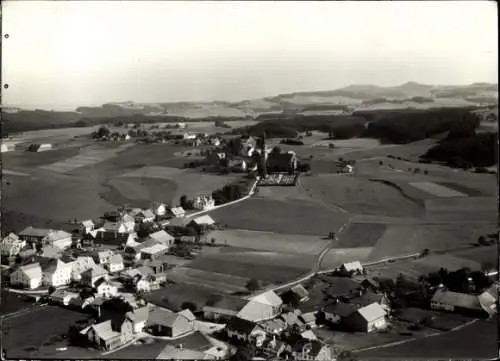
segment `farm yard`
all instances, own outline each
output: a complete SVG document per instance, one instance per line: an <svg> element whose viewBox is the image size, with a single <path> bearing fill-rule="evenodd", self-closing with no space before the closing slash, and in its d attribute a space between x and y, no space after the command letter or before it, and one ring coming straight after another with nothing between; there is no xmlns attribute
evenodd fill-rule
<svg viewBox="0 0 500 361"><path fill-rule="evenodd" d="M274 232L285 234L303 234L319 236L326 236L328 232L335 231L348 219L346 214L323 205L318 205L296 201L297 200L285 202L256 197L247 200L236 205L218 209L211 212L214 218L221 224L225 224L230 228Z"/></svg>

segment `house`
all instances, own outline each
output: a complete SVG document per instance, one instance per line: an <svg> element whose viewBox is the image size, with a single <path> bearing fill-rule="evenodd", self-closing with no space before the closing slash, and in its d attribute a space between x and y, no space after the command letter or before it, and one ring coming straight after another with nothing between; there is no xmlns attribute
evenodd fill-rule
<svg viewBox="0 0 500 361"><path fill-rule="evenodd" d="M72 263L65 263L58 259L54 259L42 265L42 284L46 286L51 286L56 287L66 285L71 282L72 268Z"/></svg>
<svg viewBox="0 0 500 361"><path fill-rule="evenodd" d="M479 295L478 296L479 301L482 307L488 314L493 315L497 312L497 305L496 305L498 298L498 284L494 284Z"/></svg>
<svg viewBox="0 0 500 361"><path fill-rule="evenodd" d="M387 327L386 312L379 303L373 303L369 305L358 309L354 312L347 316L342 319L342 323L348 330L356 332L371 332L376 330L383 329Z"/></svg>
<svg viewBox="0 0 500 361"><path fill-rule="evenodd" d="M103 265L108 263L111 256L115 255L114 254L111 250L106 250L102 251L99 251L94 253L94 259L96 262L97 263Z"/></svg>
<svg viewBox="0 0 500 361"><path fill-rule="evenodd" d="M2 142L1 145L1 153L12 151L16 150L15 149L15 144L11 143L6 143Z"/></svg>
<svg viewBox="0 0 500 361"><path fill-rule="evenodd" d="M301 333L301 337L307 340L315 340L319 339L317 337L312 330L307 330Z"/></svg>
<svg viewBox="0 0 500 361"><path fill-rule="evenodd" d="M95 263L93 258L88 256L78 256L77 259L72 262L71 261L72 267L72 272L71 276L72 280L79 281L81 280L81 274L87 270L95 266Z"/></svg>
<svg viewBox="0 0 500 361"><path fill-rule="evenodd" d="M127 320L128 318L131 322L133 327L133 331L135 334L140 333L143 331L149 318L149 313L150 307L148 306L143 306L145 307L138 308L132 311L127 312L126 314Z"/></svg>
<svg viewBox="0 0 500 361"><path fill-rule="evenodd" d="M197 138L196 134L191 133L187 132L183 133L183 140L195 140Z"/></svg>
<svg viewBox="0 0 500 361"><path fill-rule="evenodd" d="M214 208L215 206L215 201L211 196L205 195L198 195L194 197L193 202L193 206L195 209L204 210L210 210Z"/></svg>
<svg viewBox="0 0 500 361"><path fill-rule="evenodd" d="M9 233L6 237L3 238L0 244L0 248L1 256L8 258L13 257L19 254L22 249L26 246L26 241L20 239L17 235L13 233Z"/></svg>
<svg viewBox="0 0 500 361"><path fill-rule="evenodd" d="M343 166L341 171L343 172L341 173L347 173L349 174L353 172L353 166L348 164L347 164Z"/></svg>
<svg viewBox="0 0 500 361"><path fill-rule="evenodd" d="M227 322L226 327L226 331L228 338L236 341L243 342L249 342L254 343L258 347L262 346L267 336L265 330L259 325L254 322L236 317L233 317Z"/></svg>
<svg viewBox="0 0 500 361"><path fill-rule="evenodd" d="M170 212L172 216L177 218L181 218L185 216L185 210L181 207L174 207L170 209Z"/></svg>
<svg viewBox="0 0 500 361"><path fill-rule="evenodd" d="M49 233L43 240L44 243L51 245L58 248L62 250L69 248L72 244L72 235L69 233L62 230L54 230Z"/></svg>
<svg viewBox="0 0 500 361"><path fill-rule="evenodd" d="M134 242L137 238L137 234L134 232L121 232L107 231L103 229L99 229L90 232L89 236L93 237L92 243L98 245L104 245L111 246L109 245L118 246L123 246Z"/></svg>
<svg viewBox="0 0 500 361"><path fill-rule="evenodd" d="M54 246L48 245L43 247L42 246L41 252L42 252L41 256L47 258L55 258L53 259L61 258L62 250L59 248Z"/></svg>
<svg viewBox="0 0 500 361"><path fill-rule="evenodd" d="M154 278L152 275L144 276L141 275L137 281L135 283L135 288L136 292L143 292L147 293L152 291L155 287L153 286Z"/></svg>
<svg viewBox="0 0 500 361"><path fill-rule="evenodd" d="M342 264L340 268L345 271L348 272L357 272L361 273L363 272L363 268L360 262L358 261L355 261L351 262Z"/></svg>
<svg viewBox="0 0 500 361"><path fill-rule="evenodd" d="M124 316L123 319L109 320L91 326L82 331L87 335L89 341L98 349L106 351L109 351L119 347L124 344L133 339L133 323Z"/></svg>
<svg viewBox="0 0 500 361"><path fill-rule="evenodd" d="M280 335L288 326L286 322L281 318L273 318L275 319L271 319L263 321L258 323L260 327L262 327L267 334L276 335Z"/></svg>
<svg viewBox="0 0 500 361"><path fill-rule="evenodd" d="M48 143L43 143L45 144L31 144L28 149L29 151L36 152L40 152L50 150L52 149L52 145Z"/></svg>
<svg viewBox="0 0 500 361"><path fill-rule="evenodd" d="M135 221L145 223L149 223L154 221L156 216L152 209L145 209L147 210L142 210L135 215Z"/></svg>
<svg viewBox="0 0 500 361"><path fill-rule="evenodd" d="M251 298L245 307L239 312L237 316L243 319L256 322L272 318L278 315L281 311L282 306L283 302L279 296L275 292L271 290Z"/></svg>
<svg viewBox="0 0 500 361"><path fill-rule="evenodd" d="M434 293L434 294L431 300L431 309L443 311L455 312L470 316L479 317L488 317L489 315L488 311L484 309L483 305L481 304L480 299L476 295L454 292L441 288Z"/></svg>
<svg viewBox="0 0 500 361"><path fill-rule="evenodd" d="M293 345L292 346L292 355L293 359L298 360L323 361L332 360L336 359L334 354L331 348L327 345L317 340L300 340Z"/></svg>
<svg viewBox="0 0 500 361"><path fill-rule="evenodd" d="M306 326L307 327L313 328L317 326L316 321L316 310L312 310L310 311L306 311L308 312L301 311L299 318Z"/></svg>
<svg viewBox="0 0 500 361"><path fill-rule="evenodd" d="M80 226L80 230L81 230L83 234L87 234L94 230L95 225L93 221L91 220L85 220L81 222Z"/></svg>
<svg viewBox="0 0 500 361"><path fill-rule="evenodd" d="M237 297L231 296L221 296L214 300L209 300L202 310L203 310L204 318L210 320L219 321L228 320L235 316L247 305L248 301Z"/></svg>
<svg viewBox="0 0 500 361"><path fill-rule="evenodd" d="M162 244L156 244L148 247L144 247L140 249L140 258L146 260L155 260L164 255L168 252L168 247Z"/></svg>
<svg viewBox="0 0 500 361"><path fill-rule="evenodd" d="M196 320L196 318L194 314L189 309L185 309L177 313L182 316L183 316L193 325Z"/></svg>
<svg viewBox="0 0 500 361"><path fill-rule="evenodd" d="M112 254L108 259L108 260L107 264L109 272L113 273L122 271L124 268L123 257L119 254Z"/></svg>
<svg viewBox="0 0 500 361"><path fill-rule="evenodd" d="M280 317L286 324L287 328L297 327L302 330L303 329L305 329L307 325L306 324L299 316L300 316L300 311L296 311L298 312L293 312L281 313Z"/></svg>
<svg viewBox="0 0 500 361"><path fill-rule="evenodd" d="M88 269L81 274L81 283L90 287L93 287L98 280L102 278L108 279L108 274L106 270L100 266L96 265L91 268Z"/></svg>
<svg viewBox="0 0 500 361"><path fill-rule="evenodd" d="M365 277L362 281L360 285L366 290L370 290L374 292L377 292L379 289L380 291L380 286L379 282L370 277Z"/></svg>
<svg viewBox="0 0 500 361"><path fill-rule="evenodd" d="M95 282L94 286L97 292L97 295L101 297L110 298L115 296L118 294L118 290L117 286L111 283L104 278L100 278Z"/></svg>
<svg viewBox="0 0 500 361"><path fill-rule="evenodd" d="M325 316L325 320L332 323L339 323L342 319L347 317L353 313L357 311L357 307L349 303L339 302L334 302L324 306L323 311Z"/></svg>
<svg viewBox="0 0 500 361"><path fill-rule="evenodd" d="M149 235L149 239L151 239L168 247L174 244L175 238L164 230L160 230Z"/></svg>
<svg viewBox="0 0 500 361"><path fill-rule="evenodd" d="M163 203L161 203L155 202L152 207L152 209L155 215L159 216L163 216L166 215L167 211L167 208L165 204Z"/></svg>
<svg viewBox="0 0 500 361"><path fill-rule="evenodd" d="M280 296L282 299L284 304L294 305L298 305L299 303L307 301L309 298L309 294L307 290L300 284L298 284L282 294Z"/></svg>
<svg viewBox="0 0 500 361"><path fill-rule="evenodd" d="M172 311L156 307L150 309L149 318L147 322L147 327L153 334L163 336L175 338L188 334L194 331L193 327L186 317Z"/></svg>
<svg viewBox="0 0 500 361"><path fill-rule="evenodd" d="M34 289L40 287L42 284L42 269L39 263L33 263L17 268L10 276L10 281L11 285L15 286L19 286L23 288L30 289Z"/></svg>
<svg viewBox="0 0 500 361"><path fill-rule="evenodd" d="M347 277L319 276L318 275L318 279L330 285L329 287L324 291L325 295L332 299L347 298L358 296L361 288L360 284L352 279Z"/></svg>
<svg viewBox="0 0 500 361"><path fill-rule="evenodd" d="M64 306L67 306L71 304L73 300L75 300L79 298L80 297L78 293L68 291L60 289L55 291L51 294L49 298L52 302L60 304Z"/></svg>
<svg viewBox="0 0 500 361"><path fill-rule="evenodd" d="M29 226L19 233L19 238L24 241L31 245L34 244L41 244L44 238L48 236L52 231L53 230L48 229L36 228Z"/></svg>
<svg viewBox="0 0 500 361"><path fill-rule="evenodd" d="M187 226L189 227L193 227L198 233L202 232L206 227L211 226L215 224L215 221L208 215L204 215L194 219L190 222L189 222Z"/></svg>

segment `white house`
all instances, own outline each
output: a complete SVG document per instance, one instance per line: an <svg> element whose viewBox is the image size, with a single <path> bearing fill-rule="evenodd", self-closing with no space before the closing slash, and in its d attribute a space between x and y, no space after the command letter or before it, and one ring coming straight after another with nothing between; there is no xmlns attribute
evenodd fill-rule
<svg viewBox="0 0 500 361"><path fill-rule="evenodd" d="M102 297L110 298L115 296L118 294L118 290L117 286L111 283L103 278L102 278L98 280L97 280L94 286L96 289L98 295Z"/></svg>
<svg viewBox="0 0 500 361"><path fill-rule="evenodd" d="M19 286L28 289L34 289L40 287L42 284L42 271L41 267L39 263L34 263L17 268L10 276L10 281L11 285Z"/></svg>
<svg viewBox="0 0 500 361"><path fill-rule="evenodd" d="M108 274L106 270L100 266L99 265L95 265L94 267L88 269L81 274L81 283L88 286L93 287L98 280L102 278L108 279Z"/></svg>
<svg viewBox="0 0 500 361"><path fill-rule="evenodd" d="M73 301L79 298L79 294L74 292L70 292L65 290L60 289L55 291L49 297L51 301L58 303L62 305L67 306Z"/></svg>
<svg viewBox="0 0 500 361"><path fill-rule="evenodd" d="M272 290L251 298L245 307L238 313L238 317L246 320L256 322L272 318L278 315L281 311L283 303L282 299Z"/></svg>
<svg viewBox="0 0 500 361"><path fill-rule="evenodd" d="M252 342L258 347L262 346L267 336L266 332L262 327L255 323L247 320L235 317L235 318L230 319L226 326L226 332L229 339L234 339L245 342Z"/></svg>
<svg viewBox="0 0 500 361"><path fill-rule="evenodd" d="M168 247L169 246L173 245L175 238L167 232L163 230L162 230L149 234L149 239L151 239L164 245Z"/></svg>
<svg viewBox="0 0 500 361"><path fill-rule="evenodd" d="M106 250L102 251L99 251L95 253L94 254L94 259L96 262L97 263L101 265L107 264L109 261L110 257L114 255L114 252L110 250Z"/></svg>
<svg viewBox="0 0 500 361"><path fill-rule="evenodd" d="M169 247L163 244L156 244L151 246L140 249L141 257L143 259L148 259L153 260L167 253Z"/></svg>
<svg viewBox="0 0 500 361"><path fill-rule="evenodd" d="M139 221L145 223L149 223L154 221L155 219L155 214L151 209L147 209L145 210L140 210L135 216L136 221Z"/></svg>
<svg viewBox="0 0 500 361"><path fill-rule="evenodd" d="M135 287L136 292L149 292L153 289L152 284L149 279L149 277L142 277L136 282Z"/></svg>
<svg viewBox="0 0 500 361"><path fill-rule="evenodd" d="M44 240L47 243L62 250L69 248L72 244L72 235L69 233L62 230L55 230L51 232L50 232Z"/></svg>
<svg viewBox="0 0 500 361"><path fill-rule="evenodd" d="M166 214L167 208L165 204L161 203L155 203L153 206L153 211L156 215L160 216L164 216Z"/></svg>
<svg viewBox="0 0 500 361"><path fill-rule="evenodd" d="M13 257L19 254L22 249L26 246L26 242L20 239L17 235L13 233L9 233L6 237L3 238L0 244L0 250L2 257Z"/></svg>
<svg viewBox="0 0 500 361"><path fill-rule="evenodd" d="M363 268L362 264L358 261L354 261L352 262L344 263L340 268L348 272L363 272Z"/></svg>
<svg viewBox="0 0 500 361"><path fill-rule="evenodd" d="M352 173L353 171L353 166L349 165L346 165L342 168L342 172L345 173Z"/></svg>
<svg viewBox="0 0 500 361"><path fill-rule="evenodd" d="M80 227L80 228L83 233L83 234L87 234L94 230L95 225L93 221L91 220L85 220L81 222Z"/></svg>
<svg viewBox="0 0 500 361"><path fill-rule="evenodd" d="M143 306L145 307L138 308L132 311L130 311L126 313L126 317L132 322L133 326L133 332L137 334L142 332L148 320L149 316L149 306Z"/></svg>
<svg viewBox="0 0 500 361"><path fill-rule="evenodd" d="M92 257L84 256L79 256L77 259L72 262L71 261L72 267L72 272L71 276L72 280L76 281L80 281L81 279L81 274L87 270L90 269L95 266L95 263L93 258Z"/></svg>
<svg viewBox="0 0 500 361"><path fill-rule="evenodd" d="M173 216L173 217L180 218L184 217L185 215L185 210L181 207L174 207L170 209L170 211Z"/></svg>
<svg viewBox="0 0 500 361"><path fill-rule="evenodd" d="M108 258L107 265L110 272L113 273L122 271L124 268L123 257L119 254L113 254Z"/></svg>
<svg viewBox="0 0 500 361"><path fill-rule="evenodd" d="M57 287L69 284L71 282L72 268L72 264L63 262L58 259L50 262L43 269L43 274L42 283L47 286L52 286Z"/></svg>
<svg viewBox="0 0 500 361"><path fill-rule="evenodd" d="M368 305L360 308L356 311L345 317L343 321L349 330L360 332L371 332L376 330L383 329L387 327L386 312L379 303L374 302L374 303Z"/></svg>

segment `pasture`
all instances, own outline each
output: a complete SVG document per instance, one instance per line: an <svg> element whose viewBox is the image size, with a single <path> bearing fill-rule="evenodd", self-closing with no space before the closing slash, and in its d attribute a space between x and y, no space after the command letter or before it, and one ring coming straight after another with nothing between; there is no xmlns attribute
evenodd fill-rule
<svg viewBox="0 0 500 361"><path fill-rule="evenodd" d="M482 263L493 265L491 266L495 267L499 257L498 253L497 255L496 245L491 246L485 246L452 252L450 254L454 255L454 256L473 261L477 263L484 264Z"/></svg>
<svg viewBox="0 0 500 361"><path fill-rule="evenodd" d="M339 235L338 236L338 242L336 242L335 247L342 248L371 247L374 246L385 231L387 227L386 225L378 223L350 223L346 230Z"/></svg>
<svg viewBox="0 0 500 361"><path fill-rule="evenodd" d="M498 356L498 352L496 342L496 322L494 319L486 321L480 320L455 331L445 332L433 337L420 338L404 343L388 347L367 350L355 354L360 358L378 358L382 359L397 358L416 357L424 359L430 358L453 359L493 359ZM465 342L460 342L460 340L468 340Z"/></svg>
<svg viewBox="0 0 500 361"><path fill-rule="evenodd" d="M244 201L235 205L225 207L212 211L211 214L216 221L222 224L226 224L230 228L282 233L283 234L299 234L319 236L326 236L328 232L335 231L346 221L347 217L345 213L336 210L323 205L319 205L292 200L287 202L255 197Z"/></svg>
<svg viewBox="0 0 500 361"><path fill-rule="evenodd" d="M295 234L282 234L271 232L254 231L237 229L228 229L209 232L209 238L215 238L218 243L224 243L230 246L243 248L273 252L309 255L314 255L319 254L328 241L321 237L315 236Z"/></svg>
<svg viewBox="0 0 500 361"><path fill-rule="evenodd" d="M463 198L441 199L430 199L425 201L426 213L426 217L429 219L444 221L461 221L496 222L497 205L494 197L465 197Z"/></svg>
<svg viewBox="0 0 500 361"><path fill-rule="evenodd" d="M385 216L414 217L418 216L422 214L422 209L420 205L404 197L399 190L382 183L374 182L354 176L318 175L317 176L301 177L298 183L298 187L302 193L309 195L312 199L325 204L338 206L352 213L381 215Z"/></svg>
<svg viewBox="0 0 500 361"><path fill-rule="evenodd" d="M61 347L60 343L67 343L58 336L67 334L70 326L87 319L88 315L78 312L69 310L59 307L49 306L45 306L17 316L6 319L3 323L3 347L6 353L6 358L24 358L31 359L41 357L53 357L64 358L64 352L57 352L55 347ZM86 349L82 349L82 356L85 356ZM45 352L40 352L43 347ZM79 357L73 354L73 357Z"/></svg>
<svg viewBox="0 0 500 361"><path fill-rule="evenodd" d="M466 197L467 195L463 193L454 190L438 184L431 182L411 182L410 185L415 187L434 196L441 197L449 198L454 197Z"/></svg>
<svg viewBox="0 0 500 361"><path fill-rule="evenodd" d="M452 250L466 246L476 242L479 236L485 234L494 232L495 224L473 224L465 222L464 223L438 224L390 225L375 244L374 249L369 258L371 260L376 260L385 257L410 254L420 252L426 248L432 251L437 251Z"/></svg>
<svg viewBox="0 0 500 361"><path fill-rule="evenodd" d="M343 264L349 262L358 261L362 262L366 260L373 250L373 247L358 247L356 248L333 248L327 251L322 260L320 266L320 270L327 270L339 267Z"/></svg>

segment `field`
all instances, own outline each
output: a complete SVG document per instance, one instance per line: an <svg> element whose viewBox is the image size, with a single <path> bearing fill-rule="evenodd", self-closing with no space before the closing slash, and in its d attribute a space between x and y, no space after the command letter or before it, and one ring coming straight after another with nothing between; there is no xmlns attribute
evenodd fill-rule
<svg viewBox="0 0 500 361"><path fill-rule="evenodd" d="M264 251L277 252L285 254L287 253L309 255L317 255L328 242L321 237L307 235L293 234L283 234L268 232L255 231L235 229L227 229L229 230L214 231L209 234L210 238L215 238L218 243L226 243L231 246Z"/></svg>
<svg viewBox="0 0 500 361"><path fill-rule="evenodd" d="M162 307L176 311L180 311L183 303L187 301L195 303L199 307L203 307L206 303L206 302L212 298L214 294L223 294L223 292L218 292L211 288L206 288L200 285L184 284L170 284L146 295L145 298L147 301Z"/></svg>
<svg viewBox="0 0 500 361"><path fill-rule="evenodd" d="M436 250L452 250L470 245L477 242L478 236L493 232L495 228L495 224L472 224L466 222L459 223L436 225L437 224L403 225L390 225L378 240L372 253L369 259L376 260L384 257L410 254L420 252L425 249Z"/></svg>
<svg viewBox="0 0 500 361"><path fill-rule="evenodd" d="M33 306L33 302L29 301L22 295L21 295L6 291L5 289L1 289L0 308L0 315L4 315L16 312L25 309L29 308Z"/></svg>
<svg viewBox="0 0 500 361"><path fill-rule="evenodd" d="M370 247L374 246L385 231L387 226L383 224L371 223L351 223L348 227L343 233L338 236L339 239L335 246L339 248L348 247L352 248L359 247Z"/></svg>
<svg viewBox="0 0 500 361"><path fill-rule="evenodd" d="M488 222L495 222L497 209L496 200L492 197L466 197L468 198L438 199L426 200L425 204L427 212L427 218L430 219L445 221L452 220L477 221Z"/></svg>
<svg viewBox="0 0 500 361"><path fill-rule="evenodd" d="M452 255L479 263L488 263L495 267L499 257L498 253L497 255L496 245L491 246L484 246L465 250L461 250L453 252L451 252Z"/></svg>
<svg viewBox="0 0 500 361"><path fill-rule="evenodd" d="M433 337L422 338L395 346L367 350L367 351L356 353L356 356L360 358L375 358L386 359L395 357L400 358L404 355L426 359L426 358L457 359L492 359L498 356L498 352L496 342L496 320L478 321L455 331L445 332ZM462 340L467 340L464 342L459 342Z"/></svg>
<svg viewBox="0 0 500 361"><path fill-rule="evenodd" d="M70 358L87 357L87 350L70 348L66 351L58 352L55 348L67 346L67 342L58 336L67 334L70 326L87 319L87 315L58 307L46 306L34 310L28 313L13 317L4 321L4 327L3 346L5 350L7 358ZM94 352L94 357L97 356Z"/></svg>
<svg viewBox="0 0 500 361"><path fill-rule="evenodd" d="M373 250L373 247L359 247L355 248L333 248L328 251L324 256L321 263L320 268L322 270L327 270L338 267L344 263L356 261L362 262L368 259L369 256Z"/></svg>
<svg viewBox="0 0 500 361"><path fill-rule="evenodd" d="M255 230L260 231L274 232L286 234L302 234L320 236L325 236L331 231L335 231L345 222L347 217L345 213L329 208L326 206L300 202L295 200L286 202L256 197L247 200L236 205L218 209L211 212L214 219L222 224L226 224L230 228Z"/></svg>
<svg viewBox="0 0 500 361"><path fill-rule="evenodd" d="M463 193L459 192L438 184L430 182L411 182L410 185L415 187L437 197L466 197L467 195Z"/></svg>

